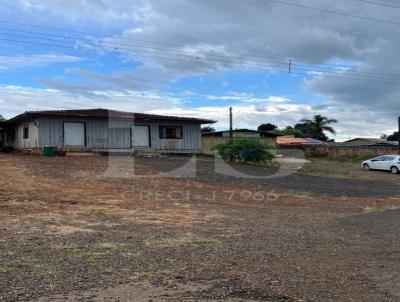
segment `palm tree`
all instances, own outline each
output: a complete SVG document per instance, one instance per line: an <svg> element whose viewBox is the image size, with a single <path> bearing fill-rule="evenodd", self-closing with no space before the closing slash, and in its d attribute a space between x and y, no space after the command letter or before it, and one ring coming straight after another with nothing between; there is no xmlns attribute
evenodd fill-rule
<svg viewBox="0 0 400 302"><path fill-rule="evenodd" d="M301 131L308 137L324 141L329 140L325 133L326 132L333 134L337 133L332 126L329 125L339 122L335 119L330 119L324 116L320 115L315 115L312 120L308 119L302 119L299 123L295 125L295 129Z"/></svg>

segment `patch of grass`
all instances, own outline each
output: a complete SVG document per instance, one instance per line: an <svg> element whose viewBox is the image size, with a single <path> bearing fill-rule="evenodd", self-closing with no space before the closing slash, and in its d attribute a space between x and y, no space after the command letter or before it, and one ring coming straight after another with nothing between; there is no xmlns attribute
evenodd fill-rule
<svg viewBox="0 0 400 302"><path fill-rule="evenodd" d="M60 247L61 250L63 250L73 257L78 258L84 258L90 261L96 261L97 259L105 257L108 254L112 252L120 249L126 245L122 243L116 243L104 242L93 246L80 246L72 244L65 245Z"/></svg>
<svg viewBox="0 0 400 302"><path fill-rule="evenodd" d="M216 239L203 237L194 235L191 233L185 233L178 237L168 238L150 238L145 241L146 246L157 247L167 247L181 245L217 245L221 244L221 241Z"/></svg>
<svg viewBox="0 0 400 302"><path fill-rule="evenodd" d="M57 277L60 273L58 269L53 265L49 263L43 262L38 262L34 263L28 263L28 267L29 266L40 276L45 277L49 277L53 278Z"/></svg>
<svg viewBox="0 0 400 302"><path fill-rule="evenodd" d="M7 263L3 262L0 266L0 273L6 273L15 270L19 269L20 267L24 267L28 270L33 272L36 275L42 277L49 277L54 278L60 275L60 270L54 264L47 262L35 259L29 259L26 258L17 260L18 259L9 260ZM15 255L12 252L10 256Z"/></svg>
<svg viewBox="0 0 400 302"><path fill-rule="evenodd" d="M122 252L121 255L126 258L134 258L138 257L142 255L142 253L138 252L134 253L130 252Z"/></svg>
<svg viewBox="0 0 400 302"><path fill-rule="evenodd" d="M11 270L9 266L8 265L0 264L0 273L6 273L10 271Z"/></svg>
<svg viewBox="0 0 400 302"><path fill-rule="evenodd" d="M390 206L376 207L366 207L364 210L365 213L375 213L388 211L393 210L399 210L400 208L400 206L388 205Z"/></svg>
<svg viewBox="0 0 400 302"><path fill-rule="evenodd" d="M101 209L93 209L95 210L91 210L90 214L93 216L98 217L104 217L108 215L108 214L105 210Z"/></svg>

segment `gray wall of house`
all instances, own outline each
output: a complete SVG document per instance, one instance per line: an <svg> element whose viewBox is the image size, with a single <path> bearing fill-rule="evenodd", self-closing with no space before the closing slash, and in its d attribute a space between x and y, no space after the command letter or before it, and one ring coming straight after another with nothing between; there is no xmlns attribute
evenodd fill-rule
<svg viewBox="0 0 400 302"><path fill-rule="evenodd" d="M11 137L6 136L6 140L3 145L7 146L12 147L16 149L28 149L40 147L39 130L39 119L33 119L17 125L16 124L14 140L11 140ZM29 134L27 138L24 138L24 128L25 126L29 127Z"/></svg>
<svg viewBox="0 0 400 302"><path fill-rule="evenodd" d="M133 120L89 118L76 118L48 117L38 119L39 127L39 143L41 147L46 147L44 146L63 148L64 144L64 138L63 133L64 122L84 122L86 130L86 147L92 149L106 149L104 148L126 149L131 147L131 132L130 130L132 125L146 125L150 126L151 149L173 152L184 152L197 153L201 152L201 125L196 123L178 122L173 121L163 122L134 122ZM183 139L160 139L159 134L159 126L163 125L182 126L183 132Z"/></svg>

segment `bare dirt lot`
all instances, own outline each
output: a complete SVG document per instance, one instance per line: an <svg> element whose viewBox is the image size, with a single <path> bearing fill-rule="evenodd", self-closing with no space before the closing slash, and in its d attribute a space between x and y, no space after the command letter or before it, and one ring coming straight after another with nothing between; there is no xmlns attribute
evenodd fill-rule
<svg viewBox="0 0 400 302"><path fill-rule="evenodd" d="M0 301L400 301L400 199L399 176L372 172L355 177L350 167L334 172L328 165L316 166L310 164L297 173L280 178L260 178L276 170L237 165L236 170L259 178L239 178L215 173L214 161L202 159L196 163L186 158L133 159L129 158L83 157L51 158L0 154Z"/></svg>

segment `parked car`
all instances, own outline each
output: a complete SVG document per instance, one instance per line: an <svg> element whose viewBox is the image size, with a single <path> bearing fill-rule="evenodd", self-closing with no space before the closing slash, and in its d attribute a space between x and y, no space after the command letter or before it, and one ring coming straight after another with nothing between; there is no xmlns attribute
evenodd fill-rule
<svg viewBox="0 0 400 302"><path fill-rule="evenodd" d="M400 170L400 155L386 155L382 156L379 156L362 162L362 169L366 171L371 170L384 170L389 171L393 174L398 174Z"/></svg>

